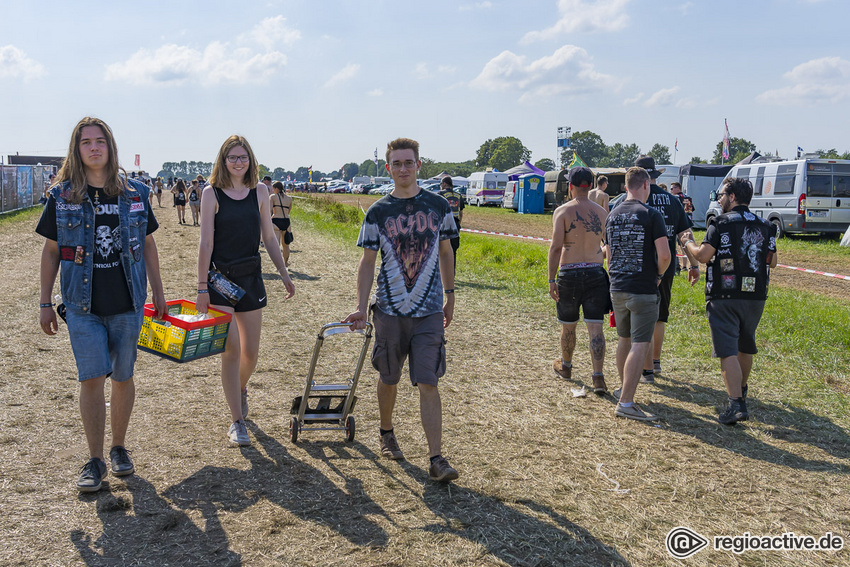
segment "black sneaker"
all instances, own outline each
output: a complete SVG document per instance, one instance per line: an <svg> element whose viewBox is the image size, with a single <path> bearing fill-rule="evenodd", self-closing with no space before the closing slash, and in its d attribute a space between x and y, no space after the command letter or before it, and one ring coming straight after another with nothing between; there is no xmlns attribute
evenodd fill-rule
<svg viewBox="0 0 850 567"><path fill-rule="evenodd" d="M103 478L106 474L106 463L101 459L93 457L81 468L80 476L77 482L77 487L80 492L95 492L100 490Z"/></svg>
<svg viewBox="0 0 850 567"><path fill-rule="evenodd" d="M742 386L742 398L746 404L747 395L748 391L748 386L744 385L746 386Z"/></svg>
<svg viewBox="0 0 850 567"><path fill-rule="evenodd" d="M446 482L457 479L459 475L457 470L452 467L444 457L440 456L439 455L429 467L429 477L433 480L441 482Z"/></svg>
<svg viewBox="0 0 850 567"><path fill-rule="evenodd" d="M119 477L133 474L134 470L134 465L129 456L129 452L122 446L114 446L110 451L111 468L113 475Z"/></svg>
<svg viewBox="0 0 850 567"><path fill-rule="evenodd" d="M745 402L743 398L739 400L729 398L729 405L726 411L718 416L718 421L722 424L729 425L733 425L740 421L746 421L748 418L748 413Z"/></svg>

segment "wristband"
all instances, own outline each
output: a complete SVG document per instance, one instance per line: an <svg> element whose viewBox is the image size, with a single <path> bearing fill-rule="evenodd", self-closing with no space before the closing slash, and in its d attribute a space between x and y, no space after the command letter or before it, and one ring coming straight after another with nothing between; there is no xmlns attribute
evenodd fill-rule
<svg viewBox="0 0 850 567"><path fill-rule="evenodd" d="M197 293L200 294L208 294L209 292L209 290L208 289L205 289L201 290L197 290Z"/></svg>
<svg viewBox="0 0 850 567"><path fill-rule="evenodd" d="M456 291L453 289L445 289L444 292L446 294L452 294Z"/></svg>
<svg viewBox="0 0 850 567"><path fill-rule="evenodd" d="M56 304L52 303L41 303L40 306L40 308L51 308Z"/></svg>
<svg viewBox="0 0 850 567"><path fill-rule="evenodd" d="M551 284L552 283L557 283L557 280L555 279L550 279L547 281Z"/></svg>
<svg viewBox="0 0 850 567"><path fill-rule="evenodd" d="M698 270L699 268L699 266L691 266L690 265L689 270Z"/></svg>

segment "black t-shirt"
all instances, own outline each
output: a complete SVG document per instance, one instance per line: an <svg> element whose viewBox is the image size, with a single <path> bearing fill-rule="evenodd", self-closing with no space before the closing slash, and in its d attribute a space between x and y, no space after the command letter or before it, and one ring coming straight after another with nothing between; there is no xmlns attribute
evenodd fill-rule
<svg viewBox="0 0 850 567"><path fill-rule="evenodd" d="M617 205L609 214L606 221L606 239L610 252L609 268L610 284L610 291L637 294L658 294L657 279L658 269L655 241L659 238L666 236L664 220L658 211L636 200L626 200Z"/></svg>
<svg viewBox="0 0 850 567"><path fill-rule="evenodd" d="M693 226L691 219L686 215L680 199L651 183L649 197L646 204L662 214L666 228L666 232L671 253L671 262L665 274L669 276L677 267L676 236L680 233Z"/></svg>
<svg viewBox="0 0 850 567"><path fill-rule="evenodd" d="M100 194L101 189L88 186L88 195L92 202L100 204L95 206L95 245L93 254L92 294L91 301L91 313L102 316L113 315L133 310L133 305L120 257L122 244L120 234L117 196L109 198ZM56 201L51 194L35 231L45 238L56 241L58 237L56 218ZM148 212L147 234L151 234L159 227L148 202L144 202Z"/></svg>

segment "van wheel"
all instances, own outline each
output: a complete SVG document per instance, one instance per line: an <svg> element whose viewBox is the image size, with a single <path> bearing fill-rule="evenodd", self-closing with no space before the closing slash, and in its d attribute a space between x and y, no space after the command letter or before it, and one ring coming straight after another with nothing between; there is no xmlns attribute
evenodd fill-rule
<svg viewBox="0 0 850 567"><path fill-rule="evenodd" d="M715 215L710 215L706 217L706 229L715 217Z"/></svg>
<svg viewBox="0 0 850 567"><path fill-rule="evenodd" d="M784 232L781 220L778 218L773 218L769 220L777 229L777 238L779 238L783 237L785 233Z"/></svg>

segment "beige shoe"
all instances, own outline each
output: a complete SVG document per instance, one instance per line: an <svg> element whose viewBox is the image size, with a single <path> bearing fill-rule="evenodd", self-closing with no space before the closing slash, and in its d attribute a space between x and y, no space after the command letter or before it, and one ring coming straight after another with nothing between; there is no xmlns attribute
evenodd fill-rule
<svg viewBox="0 0 850 567"><path fill-rule="evenodd" d="M641 421L654 421L659 419L659 417L645 412L636 404L630 407L625 407L620 403L618 403L615 410L615 416Z"/></svg>
<svg viewBox="0 0 850 567"><path fill-rule="evenodd" d="M403 453L401 451L394 433L392 431L380 436L380 450L382 455L387 458L394 460L400 460L404 459Z"/></svg>
<svg viewBox="0 0 850 567"><path fill-rule="evenodd" d="M572 367L564 367L562 360L559 359L554 361L553 366L555 373L565 379L570 380L571 376Z"/></svg>

